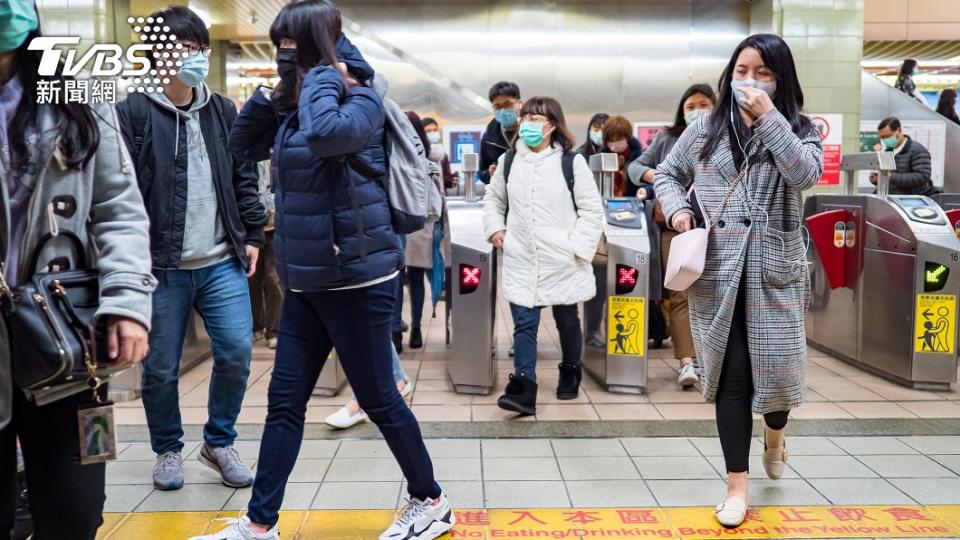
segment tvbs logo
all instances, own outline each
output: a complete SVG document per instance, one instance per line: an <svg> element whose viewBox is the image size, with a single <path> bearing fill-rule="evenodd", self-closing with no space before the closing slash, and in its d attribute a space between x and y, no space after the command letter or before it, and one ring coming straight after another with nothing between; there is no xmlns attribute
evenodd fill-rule
<svg viewBox="0 0 960 540"><path fill-rule="evenodd" d="M32 39L28 49L42 52L38 75L51 78L59 73L72 78L88 67L91 77L121 77L133 84L127 88L129 92L161 91L160 85L168 83L182 65L182 59L189 54L171 33L171 28L163 24L163 18L128 17L128 22L141 41L124 49L119 44L101 43L94 44L78 58L79 37L39 37Z"/></svg>
<svg viewBox="0 0 960 540"><path fill-rule="evenodd" d="M135 77L145 75L149 72L150 66L145 55L150 53L154 45L146 44L136 44L129 47L125 53L119 44L95 44L77 60L78 51L74 48L58 48L64 46L77 46L80 42L80 37L35 37L28 46L29 50L43 51L38 71L39 76L52 77L57 75L58 68L62 65L62 74L66 76L76 76L84 67L90 66L90 75L101 77ZM127 60L132 67L124 70L123 59Z"/></svg>

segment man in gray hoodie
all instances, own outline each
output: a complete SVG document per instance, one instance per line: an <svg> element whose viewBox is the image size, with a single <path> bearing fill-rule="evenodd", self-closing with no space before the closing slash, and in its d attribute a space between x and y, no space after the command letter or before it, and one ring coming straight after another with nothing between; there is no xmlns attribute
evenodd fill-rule
<svg viewBox="0 0 960 540"><path fill-rule="evenodd" d="M153 299L153 320L149 354L143 363L142 394L153 449L158 455L153 474L154 485L161 490L179 489L183 484L182 453L183 432L178 401L178 371L187 325L192 309L202 317L212 343L214 363L208 401L209 418L204 428L204 441L198 460L220 473L224 483L232 487L247 487L254 479L234 448L235 425L244 397L252 353L252 319L247 278L254 273L267 217L258 195L258 180L255 164L235 160L225 145L237 111L231 101L210 91L203 81L208 72L209 34L202 20L186 7L174 6L152 15L165 33L176 36L174 53L188 53L181 58L171 54L179 63L175 75L164 76L161 91L133 94L117 106L124 137L136 165L138 181L150 219L152 265L159 284ZM164 69L167 48L158 46L153 68Z"/></svg>

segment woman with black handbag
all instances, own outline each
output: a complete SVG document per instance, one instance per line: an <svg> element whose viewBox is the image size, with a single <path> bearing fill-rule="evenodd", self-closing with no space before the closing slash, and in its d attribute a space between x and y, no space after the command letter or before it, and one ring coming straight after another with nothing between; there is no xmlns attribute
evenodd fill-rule
<svg viewBox="0 0 960 540"><path fill-rule="evenodd" d="M17 497L17 437L23 449L35 540L92 540L102 522L106 460L116 453L110 405L104 400L106 376L145 357L154 280L150 272L148 222L130 161L117 126L116 114L110 105L38 103L40 85L65 87L63 78L38 76L42 52L27 50L31 39L39 36L37 8L28 2L0 3L0 216L0 305L3 311L0 342L0 538L11 533Z"/></svg>

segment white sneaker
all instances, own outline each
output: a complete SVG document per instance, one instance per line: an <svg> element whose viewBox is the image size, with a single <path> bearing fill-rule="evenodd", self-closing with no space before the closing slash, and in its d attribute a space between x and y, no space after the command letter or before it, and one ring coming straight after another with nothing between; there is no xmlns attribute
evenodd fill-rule
<svg viewBox="0 0 960 540"><path fill-rule="evenodd" d="M228 527L217 533L207 535L191 537L189 540L279 540L280 538L278 525L274 525L270 530L265 533L257 533L250 529L250 519L245 516L238 518L221 518L220 521L224 521L228 523Z"/></svg>
<svg viewBox="0 0 960 540"><path fill-rule="evenodd" d="M678 379L678 384L685 388L695 386L699 379L694 366L693 363L683 364L679 372Z"/></svg>
<svg viewBox="0 0 960 540"><path fill-rule="evenodd" d="M274 350L277 348L278 338L274 337L272 338L268 338L266 341L267 347L272 350Z"/></svg>
<svg viewBox="0 0 960 540"><path fill-rule="evenodd" d="M428 499L424 502L417 499L408 499L408 503L396 520L380 535L379 540L430 540L440 537L452 529L456 522L455 516L449 505L447 497L443 494L436 500Z"/></svg>
<svg viewBox="0 0 960 540"><path fill-rule="evenodd" d="M336 412L326 418L324 421L329 426L339 429L346 429L368 420L367 414L362 409L355 415L351 415L346 405Z"/></svg>
<svg viewBox="0 0 960 540"><path fill-rule="evenodd" d="M404 399L410 395L413 391L413 384L411 381L407 381L405 385L403 390L400 393L402 399Z"/></svg>

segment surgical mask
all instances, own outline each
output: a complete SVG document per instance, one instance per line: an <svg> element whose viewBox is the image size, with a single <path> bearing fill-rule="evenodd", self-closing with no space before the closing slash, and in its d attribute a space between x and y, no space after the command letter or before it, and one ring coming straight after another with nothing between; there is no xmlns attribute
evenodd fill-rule
<svg viewBox="0 0 960 540"><path fill-rule="evenodd" d="M881 139L883 145L885 149L890 150L895 149L898 143L898 138L894 135Z"/></svg>
<svg viewBox="0 0 960 540"><path fill-rule="evenodd" d="M710 113L713 109L705 108L700 108L687 111L684 114L685 123L688 125L692 125L700 118L706 114Z"/></svg>
<svg viewBox="0 0 960 540"><path fill-rule="evenodd" d="M746 107L741 103L745 96L739 89L743 87L750 87L765 91L772 100L775 94L777 88L777 84L775 80L769 83L757 81L753 79L749 79L739 80L733 79L730 84L735 96L736 104L742 108Z"/></svg>
<svg viewBox="0 0 960 540"><path fill-rule="evenodd" d="M593 144L599 147L603 145L603 134L602 130L590 130L589 137Z"/></svg>
<svg viewBox="0 0 960 540"><path fill-rule="evenodd" d="M22 0L11 0L7 1L0 1L0 28L5 29L0 32L0 52L8 52L18 49L24 42L30 33L37 28L38 22L33 2Z"/></svg>
<svg viewBox="0 0 960 540"><path fill-rule="evenodd" d="M628 146L628 142L625 140L615 142L607 144L608 149L612 152L617 153L622 153L627 150Z"/></svg>
<svg viewBox="0 0 960 540"><path fill-rule="evenodd" d="M529 147L532 148L539 146L544 141L543 128L545 124L543 122L525 121L521 123L519 131L519 137L522 142Z"/></svg>
<svg viewBox="0 0 960 540"><path fill-rule="evenodd" d="M436 131L426 133L428 141L432 144L439 144L441 141L441 134L437 131Z"/></svg>
<svg viewBox="0 0 960 540"><path fill-rule="evenodd" d="M297 81L297 50L293 48L278 48L276 54L277 72L284 86L289 87L295 86Z"/></svg>
<svg viewBox="0 0 960 540"><path fill-rule="evenodd" d="M199 87L209 72L209 63L208 58L199 53L194 55L190 55L182 59L182 64L177 73L177 77L186 85L192 87Z"/></svg>
<svg viewBox="0 0 960 540"><path fill-rule="evenodd" d="M517 122L518 116L518 111L514 108L511 107L498 110L495 111L495 118L500 125L505 128L513 126Z"/></svg>

